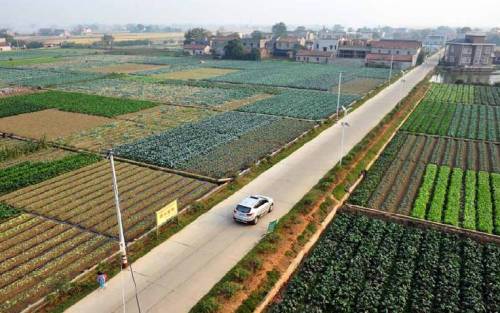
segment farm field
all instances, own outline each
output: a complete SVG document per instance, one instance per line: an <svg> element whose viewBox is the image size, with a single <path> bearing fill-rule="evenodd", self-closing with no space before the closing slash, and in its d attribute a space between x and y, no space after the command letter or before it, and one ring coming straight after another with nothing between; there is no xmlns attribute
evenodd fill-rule
<svg viewBox="0 0 500 313"><path fill-rule="evenodd" d="M120 146L116 149L117 154L123 157L160 166L186 170L191 171L197 169L202 173L214 172L221 173L222 162L216 169L207 169L204 164L213 164L223 161L219 159L204 161L211 152L220 156L222 149L230 147L233 143L240 146L240 151L247 142L241 141L246 134L251 137L248 144L254 143L259 139L250 133L255 132L261 134L280 125L285 125L283 118L267 115L259 115L241 112L226 112L203 120L195 124L186 124L168 131L145 138L133 143ZM262 149L268 153L278 143L282 145L301 134L307 129L313 128L314 122L304 123L299 121L291 122L287 125L295 125L288 128L286 132L280 131L270 133L263 138L275 142L269 146L264 145L258 149L249 146L242 156L235 156L232 162L225 167L226 173L233 173L246 163L245 159L249 158L255 161L262 157ZM232 151L226 150L225 154L232 155Z"/></svg>
<svg viewBox="0 0 500 313"><path fill-rule="evenodd" d="M54 86L60 84L64 84L77 82L102 78L104 74L76 72L59 72L48 70L13 68L0 68L0 83L11 85L34 87L45 87Z"/></svg>
<svg viewBox="0 0 500 313"><path fill-rule="evenodd" d="M153 108L144 110L134 113L117 116L115 120L110 123L64 137L59 138L57 142L65 145L96 152L102 152L120 145L134 142L138 140L179 126L188 123L195 123L216 114L217 112L196 108L161 105Z"/></svg>
<svg viewBox="0 0 500 313"><path fill-rule="evenodd" d="M244 89L230 89L194 87L185 85L171 85L147 83L132 80L118 79L102 79L66 85L56 87L60 90L77 92L122 98L141 100L147 100L155 102L179 105L215 107L229 101L242 99L253 96L255 92Z"/></svg>
<svg viewBox="0 0 500 313"><path fill-rule="evenodd" d="M49 109L31 113L26 113L8 117L0 118L0 132L7 133L15 133L16 135L28 138L39 139L53 140L62 136L68 136L74 133L89 129L105 124L110 123L110 119L106 118L77 113L65 112L53 109Z"/></svg>
<svg viewBox="0 0 500 313"><path fill-rule="evenodd" d="M85 232L80 229L29 214L22 214L0 224L0 312L19 312L27 306L51 292L55 286L69 281L86 269L94 265L97 260L101 260L110 255L117 250L118 245L107 237Z"/></svg>
<svg viewBox="0 0 500 313"><path fill-rule="evenodd" d="M0 117L14 115L22 113L33 112L51 108L70 112L109 117L135 112L156 106L157 104L149 101L131 100L124 100L108 97L74 93L55 91L47 91L31 94L14 96L0 99Z"/></svg>
<svg viewBox="0 0 500 313"><path fill-rule="evenodd" d="M493 244L485 244L460 236L432 230L421 229L350 213L337 213L336 217L301 266L285 290L280 300L270 308L269 312L275 313L296 312L484 312L498 312L500 308L500 246Z"/></svg>
<svg viewBox="0 0 500 313"><path fill-rule="evenodd" d="M403 126L402 130L415 133L422 133L445 136L482 140L496 141L500 141L500 125L498 122L500 119L500 106L493 106L469 104L460 104L440 102L435 102L426 98L410 117L407 123Z"/></svg>
<svg viewBox="0 0 500 313"><path fill-rule="evenodd" d="M152 78L159 79L187 80L192 79L197 80L202 79L206 79L220 76L225 75L231 73L237 72L238 70L231 69L213 68L199 68L195 69L188 70L182 71L151 75Z"/></svg>
<svg viewBox="0 0 500 313"><path fill-rule="evenodd" d="M303 91L289 90L271 98L265 99L243 107L239 109L241 111L298 118L314 120L326 119L336 112L337 95L324 92L312 91ZM359 97L350 95L341 95L340 105L347 107ZM340 107L339 110L343 109Z"/></svg>
<svg viewBox="0 0 500 313"><path fill-rule="evenodd" d="M464 104L479 104L495 106L500 106L500 87L464 85L442 84L432 84L432 87L427 97L430 100L438 102L446 102Z"/></svg>
<svg viewBox="0 0 500 313"><path fill-rule="evenodd" d="M42 182L1 196L0 201L13 207L52 219L73 225L114 238L118 238L116 219L116 214L111 182L111 173L108 161L101 161ZM117 161L116 167L120 190L122 214L125 232L127 240L132 240L143 234L155 225L155 217L154 212L160 209L175 199L179 200L179 209L181 209L213 188L213 184L159 171L149 169Z"/></svg>
<svg viewBox="0 0 500 313"><path fill-rule="evenodd" d="M475 103L474 98L464 101L466 93L470 97L482 93L474 86L458 86L446 85L440 87L433 84L429 92L387 147L349 199L352 204L410 216L435 222L492 234L500 235L500 204L497 184L500 173L500 143L498 139L499 116L495 115L497 106L481 104L459 104L449 101L461 101ZM447 102L435 101L436 93L447 92Z"/></svg>

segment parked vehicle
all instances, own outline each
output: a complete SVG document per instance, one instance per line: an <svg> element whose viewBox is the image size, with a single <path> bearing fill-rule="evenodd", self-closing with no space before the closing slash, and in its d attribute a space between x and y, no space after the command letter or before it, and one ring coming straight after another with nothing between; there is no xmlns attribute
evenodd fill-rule
<svg viewBox="0 0 500 313"><path fill-rule="evenodd" d="M238 222L246 223L257 224L260 218L264 215L272 211L274 204L273 198L268 197L259 195L255 195L246 198L239 203L233 211L233 219Z"/></svg>

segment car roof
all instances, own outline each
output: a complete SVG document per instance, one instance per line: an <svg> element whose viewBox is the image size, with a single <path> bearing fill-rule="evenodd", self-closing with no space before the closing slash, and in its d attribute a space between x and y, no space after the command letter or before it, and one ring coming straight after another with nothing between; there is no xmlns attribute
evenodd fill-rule
<svg viewBox="0 0 500 313"><path fill-rule="evenodd" d="M252 208L254 208L259 201L266 198L259 196L250 196L241 201L239 204L240 205Z"/></svg>

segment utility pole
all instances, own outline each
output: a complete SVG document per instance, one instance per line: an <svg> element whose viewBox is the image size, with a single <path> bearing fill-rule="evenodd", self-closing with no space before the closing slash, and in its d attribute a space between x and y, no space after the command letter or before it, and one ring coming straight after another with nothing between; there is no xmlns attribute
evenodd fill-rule
<svg viewBox="0 0 500 313"><path fill-rule="evenodd" d="M340 104L341 91L342 73L342 72L339 73L338 89L337 100L336 115L337 119L339 119L339 115L338 117Z"/></svg>
<svg viewBox="0 0 500 313"><path fill-rule="evenodd" d="M389 74L389 85L391 82L392 77L393 65L394 55L391 55L390 71Z"/></svg>
<svg viewBox="0 0 500 313"><path fill-rule="evenodd" d="M348 122L341 122L342 131L341 140L340 158L340 165L342 168L343 156L344 144L345 128L350 126Z"/></svg>
<svg viewBox="0 0 500 313"><path fill-rule="evenodd" d="M118 188L115 168L113 155L113 151L114 150L110 149L107 156L110 161L111 168L112 172L112 176L114 196L117 216L118 225L119 229L119 245L121 256L121 265L122 269L128 268L128 264L126 251L126 247L123 228L121 212L120 205Z"/></svg>

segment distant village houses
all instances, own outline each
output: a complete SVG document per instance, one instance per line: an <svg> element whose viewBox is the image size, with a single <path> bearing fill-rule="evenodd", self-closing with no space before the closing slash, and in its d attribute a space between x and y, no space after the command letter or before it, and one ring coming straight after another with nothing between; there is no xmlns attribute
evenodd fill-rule
<svg viewBox="0 0 500 313"><path fill-rule="evenodd" d="M183 48L183 51L187 54L193 56L198 56L209 55L210 53L210 46L207 44L185 44Z"/></svg>
<svg viewBox="0 0 500 313"><path fill-rule="evenodd" d="M370 52L366 55L365 62L365 66L380 67L391 67L402 70L410 68L416 65L418 57L422 48L422 44L420 41L412 40L390 40L382 39L384 40L370 41Z"/></svg>
<svg viewBox="0 0 500 313"><path fill-rule="evenodd" d="M11 46L7 42L5 38L0 38L0 52L11 51Z"/></svg>

